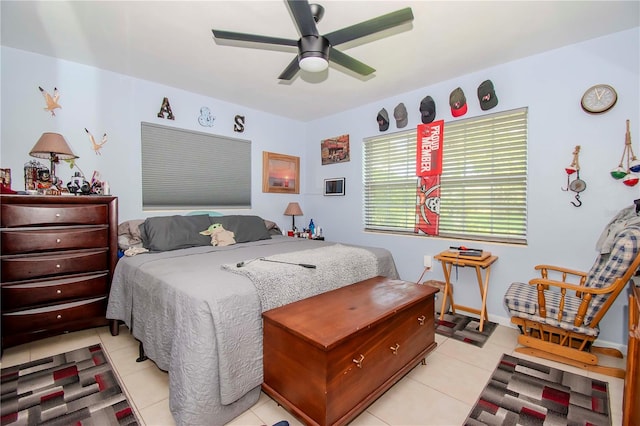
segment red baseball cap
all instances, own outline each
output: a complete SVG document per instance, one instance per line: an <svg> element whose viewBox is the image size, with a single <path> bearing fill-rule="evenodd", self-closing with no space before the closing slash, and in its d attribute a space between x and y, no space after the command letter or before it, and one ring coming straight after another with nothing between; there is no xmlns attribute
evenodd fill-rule
<svg viewBox="0 0 640 426"><path fill-rule="evenodd" d="M467 105L466 98L462 89L458 87L451 92L450 96L450 100L451 112L453 117L458 117L463 115L467 113Z"/></svg>

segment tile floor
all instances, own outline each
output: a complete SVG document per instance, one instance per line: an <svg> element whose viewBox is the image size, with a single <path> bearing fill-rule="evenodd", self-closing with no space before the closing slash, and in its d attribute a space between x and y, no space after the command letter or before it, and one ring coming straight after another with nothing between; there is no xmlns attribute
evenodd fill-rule
<svg viewBox="0 0 640 426"><path fill-rule="evenodd" d="M503 353L512 353L516 346L517 330L499 325L484 347L480 348L436 335L437 347L427 358L427 365L418 365L350 424L354 426L401 425L435 425L440 426L461 425L477 399ZM107 327L86 330L46 339L7 349L1 360L1 366L6 367L98 343L102 344L123 383L125 390L142 423L148 426L174 425L168 402L168 375L157 368L153 362L136 363L138 345L123 325L119 336L111 336ZM263 393L256 405L228 424L234 426L248 426L271 425L281 420L286 420L293 426L302 424ZM623 380L590 373L588 375L609 382L609 387L613 426L621 425L622 413ZM583 375L583 370L535 358L530 359ZM611 364L624 367L624 360L612 360ZM527 357L515 352L514 356Z"/></svg>

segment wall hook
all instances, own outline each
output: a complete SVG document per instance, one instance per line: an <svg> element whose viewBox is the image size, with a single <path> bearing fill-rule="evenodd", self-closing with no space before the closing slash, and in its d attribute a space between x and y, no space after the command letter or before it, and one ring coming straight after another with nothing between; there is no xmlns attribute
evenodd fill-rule
<svg viewBox="0 0 640 426"><path fill-rule="evenodd" d="M570 166L565 168L567 175L567 188L561 187L561 190L566 191L570 190L576 193L575 197L576 201L570 203L576 207L580 207L582 203L580 199L579 193L586 189L586 183L580 179L580 167L578 158L580 150L580 145L576 145L574 149L573 154L573 158ZM575 174L575 179L571 182L571 175Z"/></svg>
<svg viewBox="0 0 640 426"><path fill-rule="evenodd" d="M580 197L578 193L576 193L575 198L577 202L577 203L572 201L571 204L575 206L576 207L580 207L582 204Z"/></svg>

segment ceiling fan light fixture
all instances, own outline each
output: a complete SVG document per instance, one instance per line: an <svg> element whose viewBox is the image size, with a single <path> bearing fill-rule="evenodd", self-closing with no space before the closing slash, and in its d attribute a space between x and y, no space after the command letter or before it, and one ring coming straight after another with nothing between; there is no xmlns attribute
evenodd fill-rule
<svg viewBox="0 0 640 426"><path fill-rule="evenodd" d="M299 66L302 70L310 72L321 72L328 68L328 61L330 46L329 41L325 38L321 36L310 35L308 36L303 36L298 42L299 52Z"/></svg>
<svg viewBox="0 0 640 426"><path fill-rule="evenodd" d="M214 39L218 39L287 46L298 46L298 56L291 61L277 79L289 81L293 79L300 70L315 73L321 72L327 69L330 61L362 76L368 76L377 70L336 49L335 46L357 40L412 21L414 17L410 6L405 8L322 35L318 31L317 24L321 19L324 13L324 8L316 4L310 4L308 0L285 0L287 4L297 30L301 38L297 40L251 34L231 32L213 29Z"/></svg>
<svg viewBox="0 0 640 426"><path fill-rule="evenodd" d="M302 70L309 72L319 72L323 71L328 68L328 61L322 57L316 56L307 56L299 60L299 65Z"/></svg>

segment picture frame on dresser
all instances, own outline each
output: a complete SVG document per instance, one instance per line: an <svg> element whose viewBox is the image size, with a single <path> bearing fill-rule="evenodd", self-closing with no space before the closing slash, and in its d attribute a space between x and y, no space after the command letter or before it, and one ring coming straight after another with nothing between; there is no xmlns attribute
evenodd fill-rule
<svg viewBox="0 0 640 426"><path fill-rule="evenodd" d="M107 325L106 310L113 273L117 260L117 227L118 219L117 198L112 196L71 197L67 196L23 195L1 194L0 199L0 265L2 349L73 331Z"/></svg>

